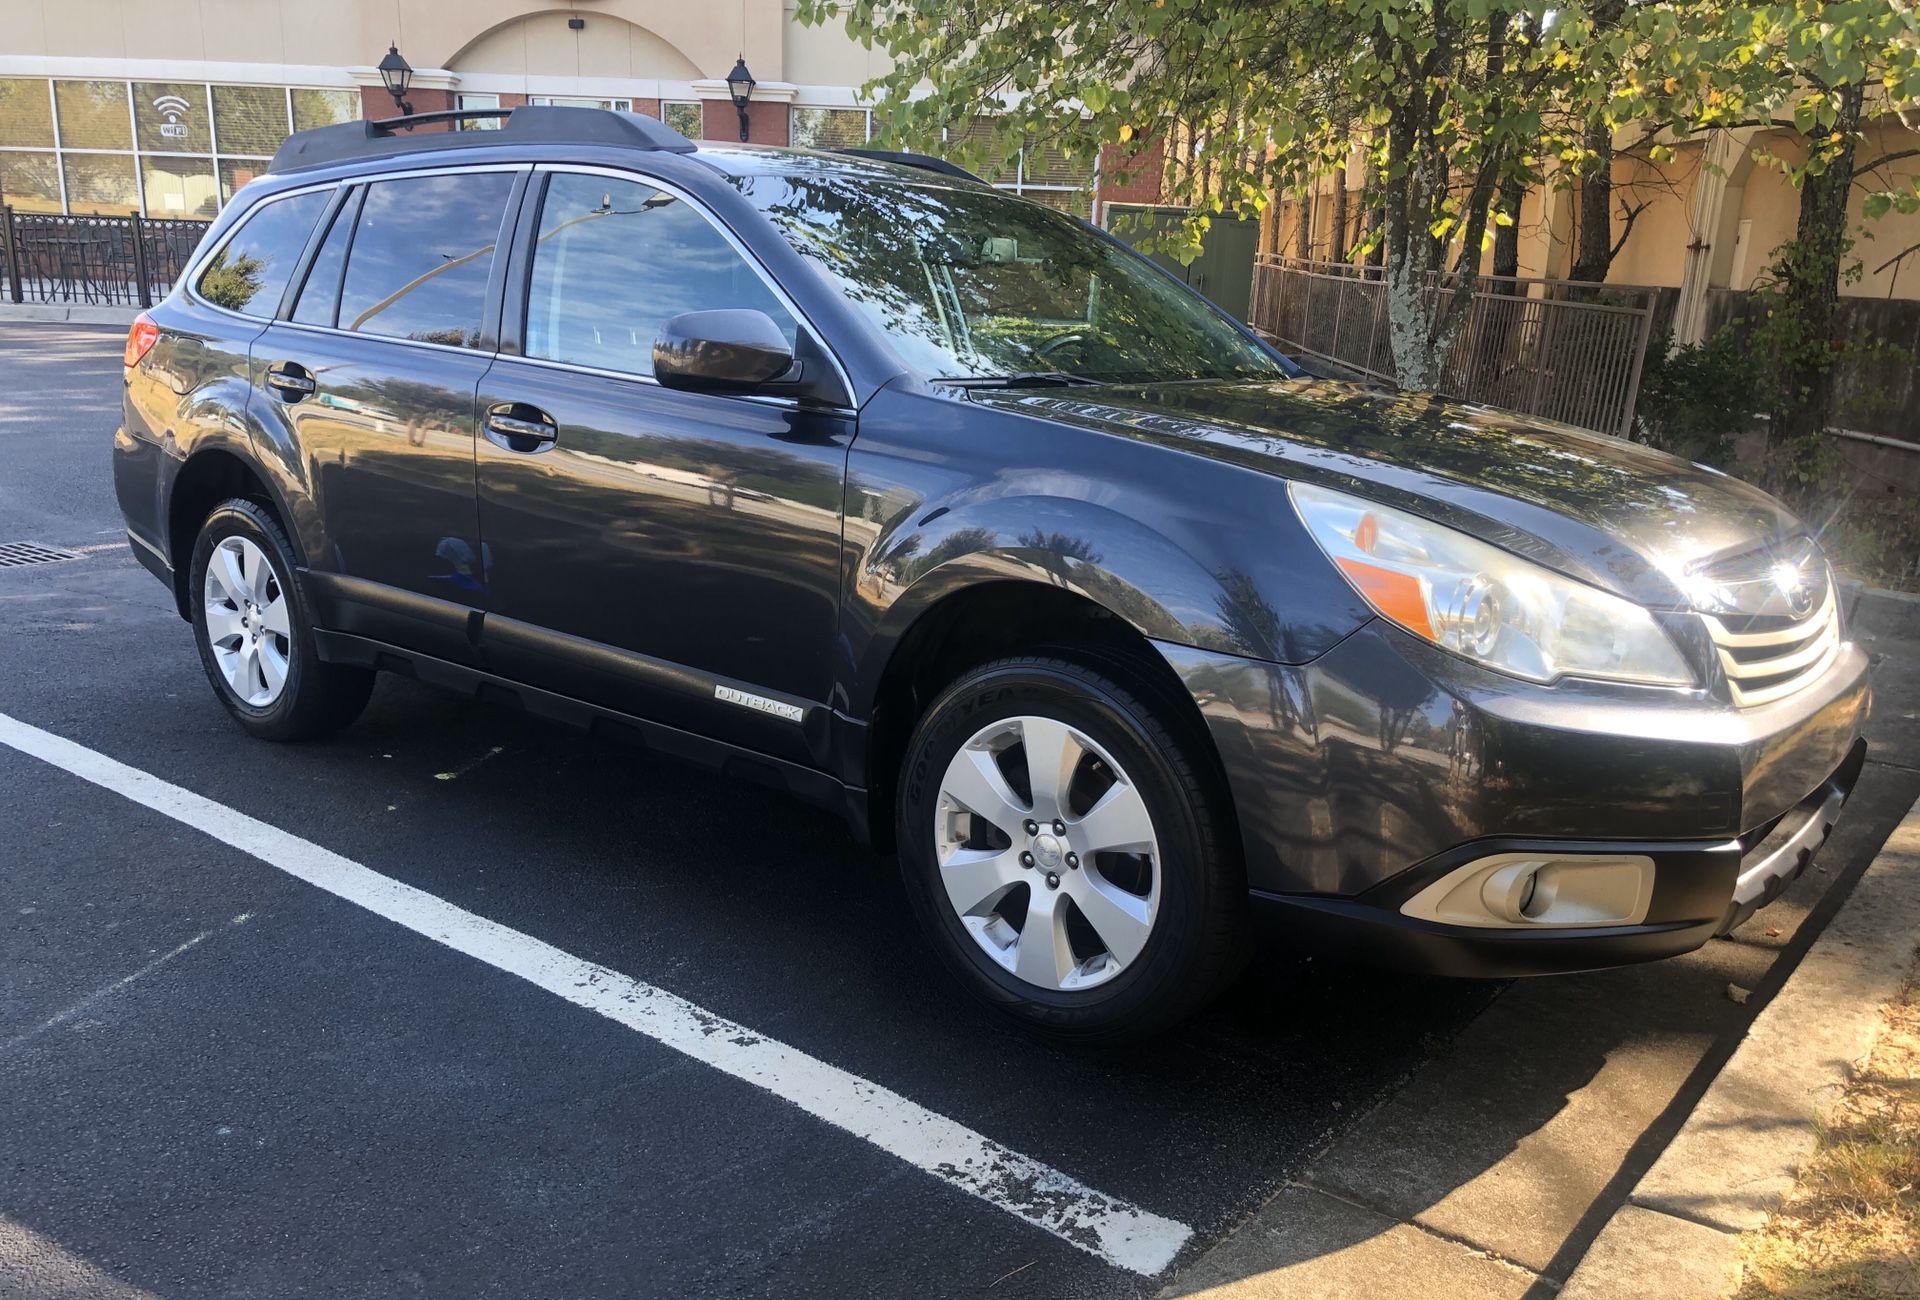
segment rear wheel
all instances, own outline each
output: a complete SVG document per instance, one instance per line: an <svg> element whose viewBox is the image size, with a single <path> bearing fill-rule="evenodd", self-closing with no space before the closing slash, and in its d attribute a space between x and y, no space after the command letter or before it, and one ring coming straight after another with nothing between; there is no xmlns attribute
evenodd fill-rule
<svg viewBox="0 0 1920 1300"><path fill-rule="evenodd" d="M1056 659L1010 659L977 668L952 685L928 710L910 744L897 814L902 867L910 899L947 964L974 993L1031 1027L1085 1041L1121 1041L1161 1029L1204 1003L1237 970L1244 952L1245 884L1220 820L1225 811L1176 728L1122 685L1085 667Z"/></svg>
<svg viewBox="0 0 1920 1300"><path fill-rule="evenodd" d="M204 670L227 711L251 734L271 740L298 740L326 735L352 722L364 710L375 678L371 670L320 662L316 649L309 605L298 581L291 544L275 518L254 501L234 497L211 511L196 541L189 575L191 615Z"/></svg>

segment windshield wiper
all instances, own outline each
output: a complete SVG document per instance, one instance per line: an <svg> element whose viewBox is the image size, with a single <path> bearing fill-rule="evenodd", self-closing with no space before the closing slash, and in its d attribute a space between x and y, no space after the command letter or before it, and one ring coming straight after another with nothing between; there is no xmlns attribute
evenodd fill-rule
<svg viewBox="0 0 1920 1300"><path fill-rule="evenodd" d="M992 388L1101 386L1103 381L1059 371L1034 371L992 376L974 376L945 379L939 382L965 388L978 387Z"/></svg>

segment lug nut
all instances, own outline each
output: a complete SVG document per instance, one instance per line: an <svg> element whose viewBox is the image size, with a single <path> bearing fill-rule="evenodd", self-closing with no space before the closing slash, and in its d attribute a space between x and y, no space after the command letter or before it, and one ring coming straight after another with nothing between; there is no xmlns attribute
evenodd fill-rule
<svg viewBox="0 0 1920 1300"><path fill-rule="evenodd" d="M1063 821L1057 819L1052 822L1052 830L1057 835L1065 834L1066 828Z"/></svg>
<svg viewBox="0 0 1920 1300"><path fill-rule="evenodd" d="M1066 864L1071 869L1078 869L1079 865L1079 860L1076 853L1070 852L1066 856Z"/></svg>
<svg viewBox="0 0 1920 1300"><path fill-rule="evenodd" d="M1053 889L1058 889L1060 878L1057 874L1049 872L1045 877L1047 886Z"/></svg>
<svg viewBox="0 0 1920 1300"><path fill-rule="evenodd" d="M1034 835L1038 833L1039 828L1037 822L1031 819L1027 819L1024 824L1024 828L1027 834Z"/></svg>
<svg viewBox="0 0 1920 1300"><path fill-rule="evenodd" d="M1023 866L1031 868L1034 864L1034 856L1029 852L1023 851L1020 856L1020 860Z"/></svg>

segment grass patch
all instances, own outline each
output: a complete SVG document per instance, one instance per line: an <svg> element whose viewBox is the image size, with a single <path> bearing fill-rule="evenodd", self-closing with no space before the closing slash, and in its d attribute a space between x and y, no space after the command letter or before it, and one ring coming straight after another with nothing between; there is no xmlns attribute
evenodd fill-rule
<svg viewBox="0 0 1920 1300"><path fill-rule="evenodd" d="M1820 1126L1816 1153L1801 1171L1794 1191L1765 1227L1743 1240L1744 1279L1736 1300L1913 1300L1920 1295L1920 971L1911 972L1902 994L1886 1010L1885 1021L1866 1070L1849 1086L1835 1110Z"/></svg>

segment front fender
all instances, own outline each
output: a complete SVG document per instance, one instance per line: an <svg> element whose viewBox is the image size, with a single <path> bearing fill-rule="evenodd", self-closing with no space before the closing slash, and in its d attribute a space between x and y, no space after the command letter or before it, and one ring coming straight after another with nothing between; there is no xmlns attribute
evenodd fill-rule
<svg viewBox="0 0 1920 1300"><path fill-rule="evenodd" d="M1034 583L1067 592L1096 604L1149 639L1271 662L1287 658L1285 622L1246 573L1232 569L1217 573L1162 532L1122 511L1089 501L1060 497L1014 495L984 498L906 519L874 540L851 577L850 628L859 628L870 649L854 658L858 670L848 702L855 717L869 717L886 662L915 623L938 604L961 591L989 583ZM1034 628L1035 640L1044 639L1048 629Z"/></svg>
<svg viewBox="0 0 1920 1300"><path fill-rule="evenodd" d="M867 719L890 660L911 627L932 608L970 585L1013 582L1045 584L1091 601L1154 641L1288 665L1309 661L1365 623L1371 613L1311 540L1287 501L1285 483L1270 474L1144 440L1076 426L1032 411L1004 409L939 393L889 386L863 409L847 472L841 694L835 702L855 719ZM1036 644L1049 632L1035 627Z"/></svg>

